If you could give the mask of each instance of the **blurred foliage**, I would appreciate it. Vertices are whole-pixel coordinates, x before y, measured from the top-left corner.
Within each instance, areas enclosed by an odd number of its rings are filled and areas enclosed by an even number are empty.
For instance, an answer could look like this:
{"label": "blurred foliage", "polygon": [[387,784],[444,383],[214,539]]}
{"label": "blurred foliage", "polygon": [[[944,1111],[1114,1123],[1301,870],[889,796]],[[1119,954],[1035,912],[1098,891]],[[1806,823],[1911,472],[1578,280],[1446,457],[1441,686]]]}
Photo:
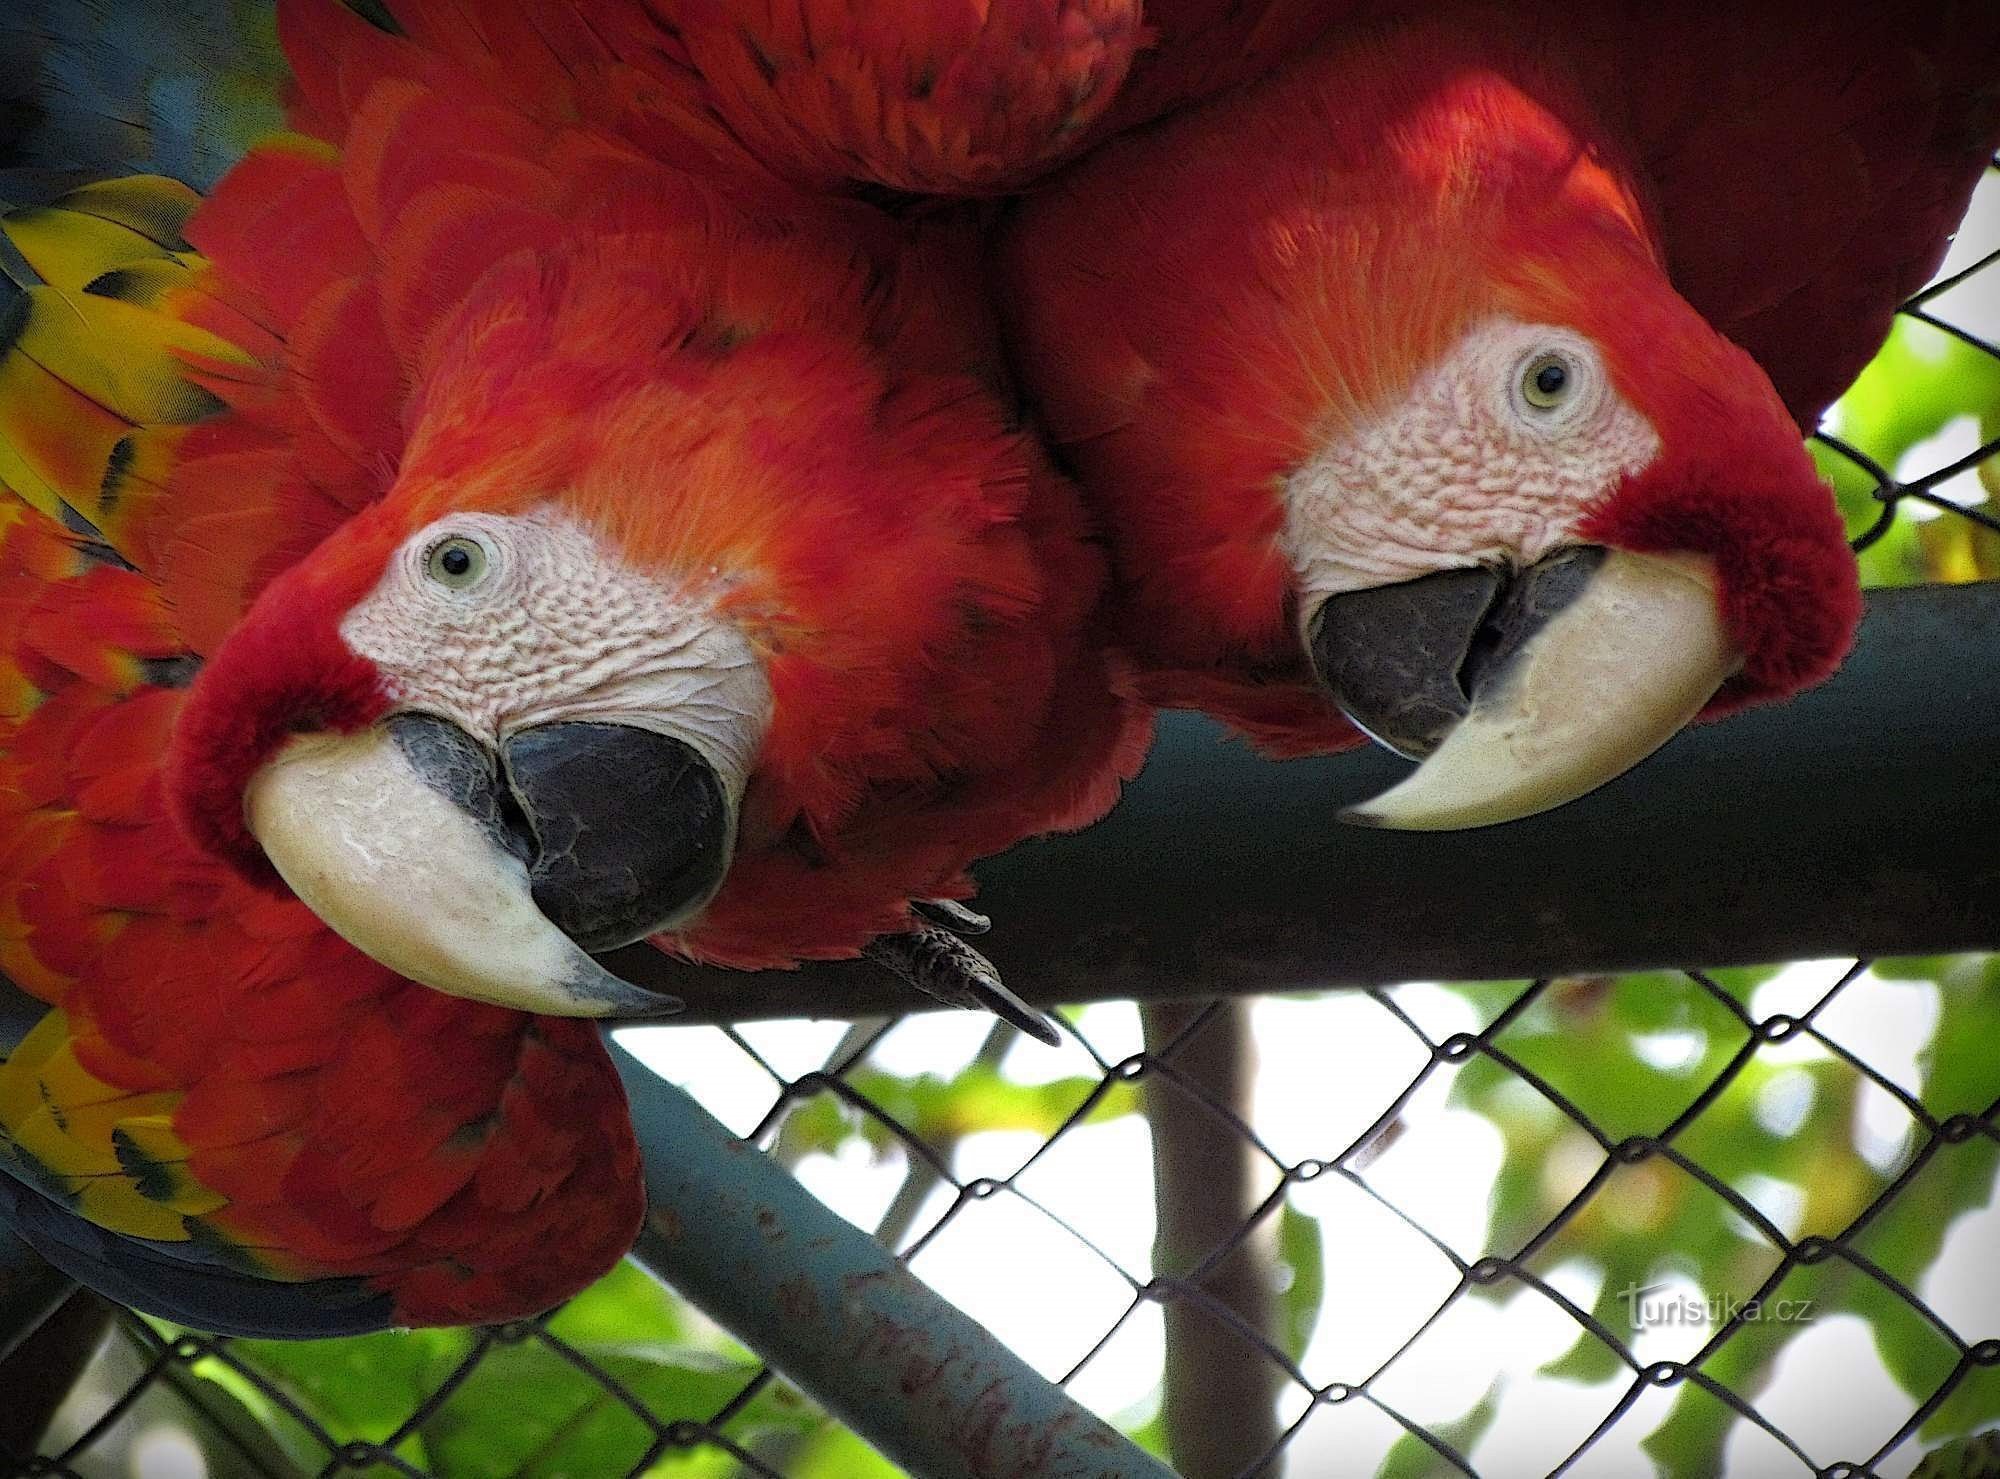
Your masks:
{"label": "blurred foliage", "polygon": [[1300,1361],[1316,1325],[1325,1290],[1325,1238],[1319,1221],[1287,1202],[1280,1206],[1277,1245],[1279,1296],[1277,1306],[1278,1330],[1274,1332],[1275,1342],[1294,1364]]}
{"label": "blurred foliage", "polygon": [[[1456,1473],[1457,1469],[1447,1467],[1433,1447],[1411,1433],[1400,1438],[1377,1472],[1377,1479],[1427,1479],[1439,1473]],[[1434,1436],[1460,1454],[1469,1453],[1497,1415],[1499,1387],[1496,1382],[1472,1409],[1455,1420],[1431,1424],[1430,1429]]]}
{"label": "blurred foliage", "polygon": [[[2000,360],[1940,328],[1912,318],[1899,317],[1886,344],[1827,419],[1838,440],[1892,477],[1914,477],[1930,468],[1904,469],[1908,455],[1965,418],[1972,418],[1980,446],[2000,441]],[[1907,507],[1859,555],[1863,583],[1874,587],[2000,578],[2000,535],[1972,520],[1943,513],[1934,518],[1911,517]],[[1832,481],[1851,536],[1863,538],[1883,514],[1875,473],[1824,440],[1808,444],[1821,473]],[[1977,479],[1992,508],[2000,509],[2000,457],[1989,457],[1977,467]]]}
{"label": "blurred foliage", "polygon": [[[419,1330],[317,1342],[239,1340],[195,1367],[195,1373],[220,1386],[262,1422],[298,1472],[316,1472],[329,1458],[324,1445],[293,1414],[302,1414],[343,1441],[393,1445],[395,1456],[440,1479],[483,1479],[498,1474],[557,1479],[624,1473],[640,1462],[656,1439],[653,1431],[601,1378],[569,1355],[610,1376],[653,1412],[673,1417],[713,1413],[741,1391],[760,1364],[629,1262],[565,1307],[546,1325],[552,1342],[528,1326],[501,1331]],[[773,1383],[752,1401],[731,1431],[740,1443],[813,1435],[821,1424],[819,1412],[789,1389]],[[730,1474],[736,1464],[719,1450],[665,1459],[650,1472],[686,1479]],[[379,1464],[359,1472],[384,1476],[397,1471]],[[405,1433],[420,1408],[426,1415]],[[444,1401],[429,1400],[450,1386]]]}
{"label": "blurred foliage", "polygon": [[1130,1082],[1072,1078],[1032,1086],[1013,1082],[1000,1074],[996,1054],[987,1054],[950,1078],[930,1073],[904,1077],[862,1065],[844,1076],[846,1084],[880,1113],[864,1111],[847,1097],[823,1092],[788,1115],[774,1151],[788,1163],[809,1152],[832,1154],[857,1135],[880,1157],[901,1143],[882,1116],[886,1115],[946,1156],[968,1134],[992,1131],[1025,1131],[1047,1136],[1094,1094],[1099,1095],[1081,1122],[1096,1123],[1136,1112],[1138,1091]]}
{"label": "blurred foliage", "polygon": [[[1898,1293],[1834,1255],[1769,1281],[1783,1261],[1775,1242],[1693,1172],[1658,1150],[1628,1162],[1606,1149],[1630,1138],[1664,1141],[1676,1155],[1748,1200],[1790,1239],[1839,1238],[1908,1167],[1928,1137],[1913,1115],[1899,1145],[1870,1143],[1861,1120],[1870,1077],[1801,1033],[1782,1049],[1758,1039],[1739,1012],[1774,969],[1708,972],[1708,986],[1677,972],[1552,982],[1455,1076],[1450,1100],[1499,1129],[1507,1152],[1492,1195],[1487,1250],[1508,1257],[1529,1246],[1588,1187],[1591,1193],[1553,1236],[1536,1243],[1525,1265],[1543,1278],[1562,1265],[1587,1267],[1600,1282],[1591,1315],[1628,1346],[1639,1333],[1636,1292],[1669,1282],[1716,1301],[1812,1300],[1812,1321],[1847,1313],[1868,1323],[1884,1367],[1918,1407],[1951,1376],[1958,1354]],[[1934,1119],[1983,1114],[2000,1096],[2000,956],[1884,961],[1840,989],[1841,999],[1886,989],[1884,981],[1919,982],[1936,992],[1939,1014],[1909,1092]],[[1918,1290],[1955,1218],[1992,1200],[2000,1145],[1978,1136],[1938,1147],[1848,1245],[1905,1286]],[[1723,1449],[1739,1414],[1690,1381],[1643,1444],[1662,1474],[1697,1479],[1723,1471]],[[1808,1323],[1743,1322],[1718,1345],[1703,1345],[1693,1367],[1752,1403],[1784,1349]],[[1979,1371],[1956,1387],[1920,1430],[1927,1439],[1964,1434],[2000,1418],[2000,1383]],[[1577,1341],[1542,1374],[1592,1385],[1632,1373],[1610,1346],[1579,1326]],[[1429,1449],[1404,1437],[1383,1473],[1428,1473]],[[1489,1020],[1526,985],[1462,987]],[[1495,1411],[1490,1396],[1449,1428],[1474,1442]],[[1511,1298],[1520,1286],[1504,1280],[1481,1297]],[[1868,1043],[1842,1044],[1866,1062]]]}
{"label": "blurred foliage", "polygon": [[1988,1432],[1975,1437],[1946,1444],[1928,1453],[1912,1474],[1912,1479],[2000,1479],[2000,1432]]}

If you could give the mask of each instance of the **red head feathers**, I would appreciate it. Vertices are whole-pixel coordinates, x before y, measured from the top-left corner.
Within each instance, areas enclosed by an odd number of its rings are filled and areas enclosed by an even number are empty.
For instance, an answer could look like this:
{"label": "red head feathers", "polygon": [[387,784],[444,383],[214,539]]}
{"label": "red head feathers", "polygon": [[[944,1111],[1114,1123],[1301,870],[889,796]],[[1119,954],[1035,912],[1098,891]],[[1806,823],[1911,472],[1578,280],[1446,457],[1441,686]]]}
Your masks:
{"label": "red head feathers", "polygon": [[[643,738],[624,782],[608,750],[590,783],[682,786],[685,764],[715,773],[683,848],[723,856],[658,858],[683,884],[585,932],[592,948],[667,929],[685,952],[744,966],[847,953],[903,923],[908,898],[962,893],[965,863],[1028,832],[1083,821],[1107,804],[1136,730],[1086,642],[1097,575],[1070,495],[1003,419],[978,377],[989,353],[977,327],[945,322],[929,306],[953,243],[901,231],[857,208],[790,203],[796,219],[754,225],[702,181],[633,156],[608,135],[513,113],[469,150],[466,111],[496,105],[451,66],[330,7],[294,13],[343,64],[338,92],[301,77],[315,124],[340,153],[293,145],[261,150],[229,178],[189,233],[209,259],[211,290],[259,323],[341,324],[341,334],[292,331],[252,402],[223,382],[244,423],[306,423],[234,498],[269,504],[312,460],[343,449],[350,504],[389,466],[381,501],[362,508],[271,584],[215,652],[178,730],[173,776],[177,808],[196,837],[263,876],[254,781],[285,751],[331,765],[304,733],[375,735],[385,717],[409,711],[450,722],[496,752],[519,801],[532,799],[509,769],[518,735],[565,724],[622,725]],[[312,212],[329,247],[273,270],[265,237],[274,212]],[[175,486],[212,502],[221,492],[189,456]],[[363,895],[323,907],[366,911],[378,886],[351,879]],[[293,868],[321,867],[317,840]],[[664,779],[655,742],[675,747]],[[455,576],[438,558],[477,563]]]}
{"label": "red head feathers", "polygon": [[[1110,526],[1127,639],[1161,702],[1210,708],[1283,753],[1345,743],[1348,719],[1428,764],[1357,819],[1404,826],[1478,825],[1557,804],[1632,764],[1700,709],[1788,693],[1827,674],[1845,651],[1859,610],[1854,572],[1830,498],[1800,446],[1798,423],[1823,379],[1800,349],[1829,333],[1802,308],[1781,341],[1764,309],[1813,302],[1860,263],[1791,241],[1778,203],[1730,186],[1734,235],[1720,240],[1691,158],[1752,128],[1744,116],[1674,104],[1652,76],[1669,23],[1577,25],[1571,9],[1489,15],[1451,6],[1426,22],[1348,29],[1268,79],[1113,140],[1029,197],[1003,230],[999,292],[1030,389]],[[1856,55],[1929,48],[1921,107],[1900,127],[1868,111],[1886,188],[1917,168],[1961,205],[1993,142],[1993,22],[1960,18],[1975,34],[1908,41],[1870,20],[1785,58],[1785,100],[1850,71]],[[1716,60],[1714,85],[1745,115],[1790,106],[1733,88],[1726,75],[1796,36],[1777,18]],[[1936,260],[1953,215],[1896,236],[1911,260],[1868,288],[1889,306]],[[1713,301],[1731,249],[1758,290],[1704,312],[1676,289],[1683,274]],[[1728,333],[1740,333],[1790,378],[1779,388]],[[1768,167],[1792,174],[1814,162],[1786,153]],[[1872,309],[1843,333],[1880,332]],[[1853,368],[1855,345],[1822,346]]]}

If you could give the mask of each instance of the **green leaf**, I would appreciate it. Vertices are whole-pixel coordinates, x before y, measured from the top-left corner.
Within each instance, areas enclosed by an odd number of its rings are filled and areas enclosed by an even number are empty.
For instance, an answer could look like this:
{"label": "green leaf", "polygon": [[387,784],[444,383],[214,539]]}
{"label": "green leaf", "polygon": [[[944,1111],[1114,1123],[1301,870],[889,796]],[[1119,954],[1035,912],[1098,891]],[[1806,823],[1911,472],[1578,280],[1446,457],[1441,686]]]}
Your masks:
{"label": "green leaf", "polygon": [[[1659,1479],[1711,1479],[1724,1472],[1720,1459],[1730,1431],[1740,1419],[1736,1411],[1697,1383],[1685,1382],[1664,1419],[1641,1443],[1642,1448],[1659,1466]],[[1755,1357],[1747,1349],[1742,1364],[1747,1368]],[[1712,1362],[1703,1369],[1715,1376],[1717,1363]]]}
{"label": "green leaf", "polygon": [[[1930,1441],[1935,1441],[1937,1434],[1965,1434],[1990,1426],[2000,1408],[2000,1370],[1987,1367],[1972,1369],[1947,1397],[1922,1430]],[[1989,1471],[1996,1479],[2000,1479],[2000,1462]],[[1989,1445],[1994,1442],[1994,1433],[1986,1434]],[[1996,1451],[1989,1447],[1988,1455]]]}
{"label": "green leaf", "polygon": [[[1083,1122],[1097,1124],[1137,1111],[1139,1095],[1131,1083],[1078,1076],[1032,1086],[1013,1082],[990,1063],[975,1061],[950,1079],[935,1075],[900,1076],[864,1066],[845,1075],[847,1083],[885,1115],[931,1145],[948,1147],[971,1133],[1010,1130],[1050,1136],[1087,1101],[1092,1105]],[[897,1134],[878,1116],[860,1112],[839,1096],[824,1091],[792,1112],[781,1131],[779,1145],[785,1159],[809,1152],[831,1153],[858,1135],[881,1153],[900,1143]]]}
{"label": "green leaf", "polygon": [[[1462,1472],[1415,1434],[1405,1433],[1391,1448],[1377,1472],[1377,1479],[1429,1479],[1433,1476],[1458,1475]],[[1496,1383],[1467,1413],[1452,1421],[1427,1424],[1428,1430],[1464,1457],[1485,1433],[1498,1411],[1498,1387]]]}
{"label": "green leaf", "polygon": [[1942,1119],[1959,1114],[1980,1115],[1996,1097],[1994,1044],[2000,1041],[2000,955],[1959,957],[1942,963],[1931,977],[1940,989],[1940,1022],[1929,1046],[1918,1060],[1924,1081],[1920,1098],[1928,1112]]}
{"label": "green leaf", "polygon": [[1912,1473],[1911,1479],[2000,1479],[2000,1432],[1990,1432],[1946,1444],[1926,1454]]}
{"label": "green leaf", "polygon": [[[423,1428],[438,1479],[471,1479],[500,1472],[526,1479],[584,1479],[631,1470],[655,1442],[654,1427],[596,1374],[582,1369],[532,1334],[520,1343],[494,1347]],[[579,1352],[660,1421],[705,1420],[741,1392],[758,1369],[757,1364],[670,1346],[582,1347]],[[774,1386],[758,1397],[730,1429],[737,1441],[770,1428],[809,1432],[820,1420],[817,1411],[788,1390]]]}
{"label": "green leaf", "polygon": [[1534,985],[1526,979],[1444,983],[1449,991],[1471,1006],[1482,1029],[1488,1026]]}
{"label": "green leaf", "polygon": [[549,1321],[549,1330],[575,1344],[643,1340],[666,1343],[692,1343],[696,1338],[684,1304],[657,1278],[628,1259],[568,1303]]}
{"label": "green leaf", "polygon": [[[1541,1375],[1588,1385],[1595,1385],[1630,1370],[1613,1349],[1587,1329],[1580,1329],[1577,1340],[1564,1354],[1542,1365],[1539,1369]],[[1616,1299],[1616,1290],[1627,1286],[1623,1282],[1615,1286],[1607,1280],[1597,1308],[1593,1313],[1615,1330],[1624,1320],[1624,1302]]]}
{"label": "green leaf", "polygon": [[1164,1410],[1157,1388],[1153,1396],[1152,1415],[1142,1422],[1129,1426],[1120,1423],[1121,1428],[1134,1443],[1149,1454],[1164,1461],[1168,1458],[1168,1443]]}
{"label": "green leaf", "polygon": [[1317,1219],[1299,1210],[1288,1200],[1280,1207],[1277,1234],[1277,1257],[1290,1275],[1278,1297],[1278,1344],[1294,1363],[1300,1362],[1317,1322],[1324,1295],[1324,1231]]}
{"label": "green leaf", "polygon": [[[1894,474],[1905,454],[1962,415],[1979,418],[1982,436],[1989,439],[2000,426],[2000,362],[1952,335],[1916,320],[1899,316],[1882,349],[1837,405],[1839,438]],[[1970,522],[1950,517],[1923,523],[1900,517],[1887,535],[1860,557],[1864,584],[1879,586],[1982,578],[1989,562],[2000,555]],[[1837,499],[1852,534],[1872,525],[1881,510],[1873,496],[1876,480],[1845,456],[1815,441],[1809,447],[1820,470],[1834,485]],[[2000,479],[2000,473],[1981,468],[1982,480]]]}
{"label": "green leaf", "polygon": [[[465,1331],[398,1331],[327,1341],[303,1342],[238,1340],[229,1347],[232,1359],[280,1390],[340,1442],[385,1442],[413,1415],[475,1342]],[[412,1436],[395,1447],[397,1455],[423,1468],[430,1460],[421,1436]],[[196,1370],[213,1380],[218,1362],[203,1362]]]}
{"label": "green leaf", "polygon": [[[443,1479],[506,1473],[545,1479],[625,1471],[642,1458],[654,1441],[654,1429],[593,1373],[581,1368],[531,1330],[518,1341],[488,1343],[467,1377],[395,1452]],[[759,1369],[755,1359],[687,1314],[686,1307],[652,1277],[627,1262],[571,1302],[549,1322],[548,1330],[630,1392],[659,1420],[705,1420],[735,1396]],[[236,1341],[229,1348],[234,1359],[285,1394],[337,1441],[384,1442],[450,1381],[484,1338],[467,1331],[423,1330],[317,1342]],[[774,1383],[740,1413],[730,1432],[739,1439],[763,1431],[810,1432],[824,1420],[816,1409],[788,1389]],[[302,1430],[256,1387],[221,1361],[209,1360],[196,1370],[253,1406],[277,1435]],[[674,1456],[668,1468],[690,1479],[731,1467],[712,1452]]]}
{"label": "green leaf", "polygon": [[905,1479],[905,1472],[889,1462],[850,1431],[830,1422],[812,1436],[791,1459],[787,1473],[798,1479]]}

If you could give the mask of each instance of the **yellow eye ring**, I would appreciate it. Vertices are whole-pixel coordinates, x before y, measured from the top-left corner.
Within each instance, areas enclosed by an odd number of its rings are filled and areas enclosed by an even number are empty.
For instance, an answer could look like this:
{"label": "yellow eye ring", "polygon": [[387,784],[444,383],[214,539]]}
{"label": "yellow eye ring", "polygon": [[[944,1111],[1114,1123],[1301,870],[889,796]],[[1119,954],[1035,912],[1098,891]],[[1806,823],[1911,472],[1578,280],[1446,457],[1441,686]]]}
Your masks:
{"label": "yellow eye ring", "polygon": [[477,540],[464,536],[453,536],[441,540],[428,551],[425,558],[425,573],[429,579],[451,590],[464,590],[476,585],[486,577],[490,563],[486,550]]}
{"label": "yellow eye ring", "polygon": [[1552,351],[1536,355],[1523,369],[1520,380],[1521,395],[1528,406],[1536,410],[1548,411],[1557,409],[1566,402],[1576,387],[1578,376],[1568,356]]}

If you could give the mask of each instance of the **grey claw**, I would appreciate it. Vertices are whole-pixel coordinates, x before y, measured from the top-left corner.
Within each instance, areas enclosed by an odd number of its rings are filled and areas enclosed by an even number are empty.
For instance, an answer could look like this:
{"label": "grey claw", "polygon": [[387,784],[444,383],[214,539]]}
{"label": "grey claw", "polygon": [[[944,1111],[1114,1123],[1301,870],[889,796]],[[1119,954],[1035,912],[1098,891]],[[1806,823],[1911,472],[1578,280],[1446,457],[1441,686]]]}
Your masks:
{"label": "grey claw", "polygon": [[1060,1044],[1060,1033],[1052,1019],[1024,1001],[1002,984],[997,970],[985,956],[957,936],[932,924],[907,933],[881,936],[864,948],[864,955],[885,967],[904,981],[937,1000],[956,1007],[988,1010],[1008,1023],[1051,1046]]}
{"label": "grey claw", "polygon": [[911,907],[914,912],[931,923],[962,936],[980,936],[991,930],[991,918],[971,909],[958,901],[946,899],[912,900]]}

